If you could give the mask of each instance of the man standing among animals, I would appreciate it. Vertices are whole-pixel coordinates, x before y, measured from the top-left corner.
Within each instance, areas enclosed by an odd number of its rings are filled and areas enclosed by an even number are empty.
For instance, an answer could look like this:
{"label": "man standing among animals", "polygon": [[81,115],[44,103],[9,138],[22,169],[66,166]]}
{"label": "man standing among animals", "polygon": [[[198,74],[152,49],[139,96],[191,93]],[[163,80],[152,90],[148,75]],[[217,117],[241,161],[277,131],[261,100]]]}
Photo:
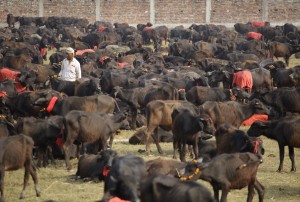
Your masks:
{"label": "man standing among animals", "polygon": [[62,80],[69,81],[74,81],[77,79],[81,78],[81,70],[80,63],[74,57],[74,49],[70,47],[69,47],[66,49],[67,57],[62,61],[61,70],[59,74]]}

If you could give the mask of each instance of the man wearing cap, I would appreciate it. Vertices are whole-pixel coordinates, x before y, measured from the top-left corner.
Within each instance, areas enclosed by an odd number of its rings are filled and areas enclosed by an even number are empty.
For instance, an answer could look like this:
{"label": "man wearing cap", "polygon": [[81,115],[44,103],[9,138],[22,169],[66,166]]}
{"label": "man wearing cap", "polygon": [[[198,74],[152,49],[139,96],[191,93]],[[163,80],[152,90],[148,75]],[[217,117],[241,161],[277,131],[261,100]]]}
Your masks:
{"label": "man wearing cap", "polygon": [[81,69],[80,64],[74,57],[74,50],[70,47],[69,47],[66,49],[67,57],[62,61],[61,70],[59,74],[62,80],[70,81],[74,81],[77,79],[81,78]]}

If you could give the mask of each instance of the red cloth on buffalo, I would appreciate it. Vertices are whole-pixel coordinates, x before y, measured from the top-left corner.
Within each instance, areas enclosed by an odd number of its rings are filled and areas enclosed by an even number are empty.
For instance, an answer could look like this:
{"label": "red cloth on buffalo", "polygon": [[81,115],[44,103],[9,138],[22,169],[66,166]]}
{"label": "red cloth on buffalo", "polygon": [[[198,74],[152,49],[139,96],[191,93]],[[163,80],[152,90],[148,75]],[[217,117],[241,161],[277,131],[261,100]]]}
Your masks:
{"label": "red cloth on buffalo", "polygon": [[98,29],[98,32],[102,32],[108,28],[104,26],[100,26]]}
{"label": "red cloth on buffalo", "polygon": [[254,115],[249,118],[250,119],[245,120],[242,124],[244,126],[251,126],[254,122],[258,120],[263,121],[268,121],[268,115],[260,114],[254,114]]}
{"label": "red cloth on buffalo", "polygon": [[247,35],[248,38],[251,38],[256,40],[260,40],[261,39],[263,35],[259,33],[255,32],[248,32]]}
{"label": "red cloth on buffalo", "polygon": [[250,24],[254,27],[261,27],[265,26],[265,22],[253,22]]}
{"label": "red cloth on buffalo", "polygon": [[18,74],[22,74],[18,71],[14,71],[7,68],[4,68],[0,69],[0,82],[1,82],[6,79],[12,79],[16,81],[17,83],[15,85],[18,91],[18,93],[23,92],[26,88],[27,87],[23,87],[19,82],[18,83],[19,79],[17,76]]}
{"label": "red cloth on buffalo", "polygon": [[92,49],[86,49],[82,50],[78,50],[76,51],[76,55],[81,55],[87,52],[96,52]]}
{"label": "red cloth on buffalo", "polygon": [[43,48],[40,50],[42,57],[44,57],[47,53],[47,48]]}
{"label": "red cloth on buffalo", "polygon": [[100,58],[99,62],[102,64],[103,64],[105,60],[109,59],[111,57],[106,56],[102,56],[104,57]]}
{"label": "red cloth on buffalo", "polygon": [[62,137],[58,137],[56,140],[56,144],[60,147],[64,146],[63,145],[63,141]]}
{"label": "red cloth on buffalo", "polygon": [[113,198],[112,198],[108,201],[111,202],[130,202],[130,201],[119,199],[121,198],[115,197]]}
{"label": "red cloth on buffalo", "polygon": [[129,64],[127,62],[124,62],[116,64],[119,66],[117,67],[123,68],[127,65]]}
{"label": "red cloth on buffalo", "polygon": [[144,27],[143,31],[145,31],[153,29],[152,27],[151,27],[148,26]]}
{"label": "red cloth on buffalo", "polygon": [[250,71],[240,71],[236,73],[233,76],[233,78],[232,87],[236,86],[244,89],[247,88],[249,88],[251,93],[253,84],[252,75]]}

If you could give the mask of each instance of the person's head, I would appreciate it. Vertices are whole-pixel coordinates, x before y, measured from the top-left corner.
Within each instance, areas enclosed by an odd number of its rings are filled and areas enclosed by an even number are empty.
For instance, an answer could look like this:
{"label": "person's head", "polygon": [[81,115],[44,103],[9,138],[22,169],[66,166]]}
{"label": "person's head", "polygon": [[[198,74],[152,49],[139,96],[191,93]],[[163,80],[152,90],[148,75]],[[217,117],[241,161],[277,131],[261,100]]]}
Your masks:
{"label": "person's head", "polygon": [[74,56],[74,49],[70,47],[69,46],[66,50],[67,55],[67,59],[70,60],[72,60]]}

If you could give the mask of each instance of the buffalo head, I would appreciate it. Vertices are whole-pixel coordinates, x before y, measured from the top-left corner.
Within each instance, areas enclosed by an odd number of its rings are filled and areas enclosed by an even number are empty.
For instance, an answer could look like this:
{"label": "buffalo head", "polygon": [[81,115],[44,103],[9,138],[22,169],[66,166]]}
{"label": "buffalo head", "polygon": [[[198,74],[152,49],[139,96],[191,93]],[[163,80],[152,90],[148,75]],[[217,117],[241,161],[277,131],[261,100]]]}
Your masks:
{"label": "buffalo head", "polygon": [[201,175],[201,171],[206,165],[206,163],[202,163],[202,158],[201,158],[197,160],[193,160],[193,161],[188,163],[185,168],[182,169],[177,172],[178,176],[182,181],[191,180],[195,181],[200,178],[198,177]]}
{"label": "buffalo head", "polygon": [[271,110],[271,108],[266,106],[267,105],[264,105],[261,101],[257,99],[252,99],[254,100],[251,100],[250,104],[254,110],[254,113],[259,114],[264,114],[269,115]]}
{"label": "buffalo head", "polygon": [[269,122],[255,121],[251,126],[247,132],[247,134],[251,137],[258,137],[263,134],[264,134],[264,131],[268,129],[270,126]]}
{"label": "buffalo head", "polygon": [[99,162],[103,162],[104,166],[109,169],[110,168],[111,168],[113,160],[118,155],[116,151],[109,149],[107,150],[105,150],[100,152],[100,157],[96,160]]}

